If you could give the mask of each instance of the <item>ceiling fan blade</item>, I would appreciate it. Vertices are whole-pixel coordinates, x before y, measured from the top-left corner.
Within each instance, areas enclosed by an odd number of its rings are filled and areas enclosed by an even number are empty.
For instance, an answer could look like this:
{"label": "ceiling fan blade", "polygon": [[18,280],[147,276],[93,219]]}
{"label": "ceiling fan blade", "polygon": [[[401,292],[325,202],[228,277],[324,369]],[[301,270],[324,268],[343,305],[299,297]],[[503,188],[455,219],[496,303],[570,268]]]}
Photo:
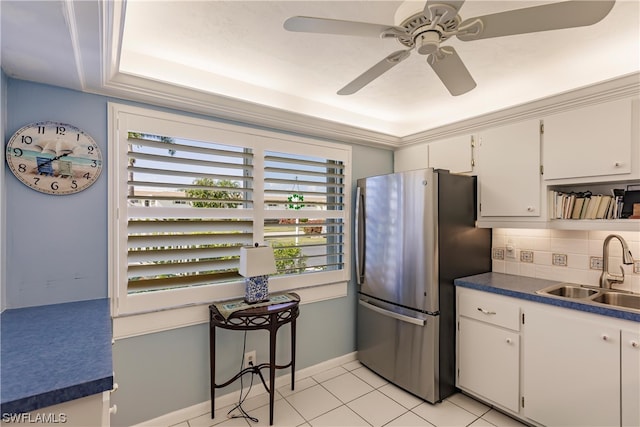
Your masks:
{"label": "ceiling fan blade", "polygon": [[409,56],[411,50],[401,50],[392,53],[366,71],[358,77],[349,83],[337,92],[338,95],[350,95],[356,92],[405,59]]}
{"label": "ceiling fan blade", "polygon": [[427,61],[451,94],[451,95],[456,96],[466,93],[476,87],[476,83],[459,56],[453,47],[449,46],[441,47],[436,53],[428,55]]}
{"label": "ceiling fan blade", "polygon": [[[440,22],[446,22],[454,18],[466,0],[427,0],[423,14],[432,22],[436,16],[441,16]],[[450,7],[442,7],[442,5]]]}
{"label": "ceiling fan blade", "polygon": [[289,31],[300,32],[330,34],[355,36],[372,37],[393,36],[407,35],[408,33],[404,28],[392,25],[388,25],[360,22],[301,16],[297,16],[287,19],[284,23],[284,28]]}
{"label": "ceiling fan blade", "polygon": [[575,1],[567,1],[508,11],[471,18],[464,21],[460,24],[459,29],[473,24],[478,20],[482,22],[481,29],[478,33],[458,34],[458,39],[466,41],[553,30],[592,25],[603,19],[613,7],[615,0],[579,0]]}

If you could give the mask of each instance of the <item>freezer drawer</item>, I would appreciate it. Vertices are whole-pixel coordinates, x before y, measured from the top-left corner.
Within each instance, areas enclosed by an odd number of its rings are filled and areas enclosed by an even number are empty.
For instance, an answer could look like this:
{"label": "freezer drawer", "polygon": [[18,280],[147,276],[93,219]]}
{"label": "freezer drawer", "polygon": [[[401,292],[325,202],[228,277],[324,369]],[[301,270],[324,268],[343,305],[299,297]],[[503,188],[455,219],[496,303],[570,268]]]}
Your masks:
{"label": "freezer drawer", "polygon": [[392,306],[379,302],[360,300],[358,306],[358,323],[357,332],[358,358],[362,364],[396,385],[432,403],[441,400],[437,377],[439,359],[438,344],[439,317],[416,312],[412,315],[392,308]]}

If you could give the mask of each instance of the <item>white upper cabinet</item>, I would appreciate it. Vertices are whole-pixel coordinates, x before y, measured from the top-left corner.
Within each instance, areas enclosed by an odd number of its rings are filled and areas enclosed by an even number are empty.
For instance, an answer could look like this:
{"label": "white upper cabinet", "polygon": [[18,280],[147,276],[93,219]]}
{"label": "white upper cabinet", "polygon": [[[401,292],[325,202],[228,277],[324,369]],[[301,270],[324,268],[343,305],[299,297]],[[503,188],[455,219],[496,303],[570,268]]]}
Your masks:
{"label": "white upper cabinet", "polygon": [[394,153],[394,172],[400,172],[427,168],[429,164],[429,155],[428,148],[426,143],[413,145],[395,150]]}
{"label": "white upper cabinet", "polygon": [[429,167],[436,169],[446,169],[453,173],[471,173],[473,170],[473,148],[472,146],[474,138],[471,134],[456,137],[434,142],[428,144],[428,149]]}
{"label": "white upper cabinet", "polygon": [[494,128],[480,132],[477,150],[477,167],[479,187],[479,213],[481,218],[494,217],[540,217],[541,213],[540,151],[540,120],[534,119]]}
{"label": "white upper cabinet", "polygon": [[564,112],[544,118],[543,150],[544,180],[622,175],[632,173],[632,99],[623,99]]}

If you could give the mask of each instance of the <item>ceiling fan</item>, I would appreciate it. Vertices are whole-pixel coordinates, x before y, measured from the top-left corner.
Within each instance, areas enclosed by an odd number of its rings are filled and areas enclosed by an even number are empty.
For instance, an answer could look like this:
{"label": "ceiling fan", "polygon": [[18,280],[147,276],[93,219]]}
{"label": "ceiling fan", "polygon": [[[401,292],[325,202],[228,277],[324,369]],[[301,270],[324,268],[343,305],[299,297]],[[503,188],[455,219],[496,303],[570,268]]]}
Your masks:
{"label": "ceiling fan", "polygon": [[390,25],[302,16],[291,17],[284,22],[284,27],[287,31],[369,37],[394,38],[406,48],[393,52],[338,91],[339,96],[353,94],[407,58],[414,49],[421,55],[427,55],[427,62],[451,94],[455,96],[466,93],[476,87],[476,83],[454,48],[440,44],[455,35],[461,41],[467,41],[552,30],[592,25],[603,19],[613,7],[615,0],[582,0],[558,2],[485,15],[462,20],[458,12],[464,4],[464,0],[427,0],[423,8],[421,2],[406,1],[400,5],[395,16],[396,25]]}

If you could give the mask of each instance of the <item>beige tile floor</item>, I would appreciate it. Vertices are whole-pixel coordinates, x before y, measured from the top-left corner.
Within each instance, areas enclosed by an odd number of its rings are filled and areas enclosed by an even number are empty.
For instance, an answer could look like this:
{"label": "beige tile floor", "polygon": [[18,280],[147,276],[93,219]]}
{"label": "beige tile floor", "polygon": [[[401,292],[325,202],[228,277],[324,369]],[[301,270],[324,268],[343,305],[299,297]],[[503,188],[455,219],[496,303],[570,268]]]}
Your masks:
{"label": "beige tile floor", "polygon": [[[373,373],[356,360],[343,365],[297,381],[293,392],[288,385],[277,389],[274,412],[274,426],[383,426],[394,427],[403,426],[492,427],[523,427],[523,424],[463,394],[456,394],[435,405],[427,403],[395,386]],[[210,412],[174,425],[178,427],[241,426],[269,426],[268,394],[263,393],[245,400],[242,406],[249,415],[258,419],[257,423],[241,418],[226,418],[231,406],[216,411],[216,416],[212,420]],[[256,388],[262,384],[253,382]]]}

